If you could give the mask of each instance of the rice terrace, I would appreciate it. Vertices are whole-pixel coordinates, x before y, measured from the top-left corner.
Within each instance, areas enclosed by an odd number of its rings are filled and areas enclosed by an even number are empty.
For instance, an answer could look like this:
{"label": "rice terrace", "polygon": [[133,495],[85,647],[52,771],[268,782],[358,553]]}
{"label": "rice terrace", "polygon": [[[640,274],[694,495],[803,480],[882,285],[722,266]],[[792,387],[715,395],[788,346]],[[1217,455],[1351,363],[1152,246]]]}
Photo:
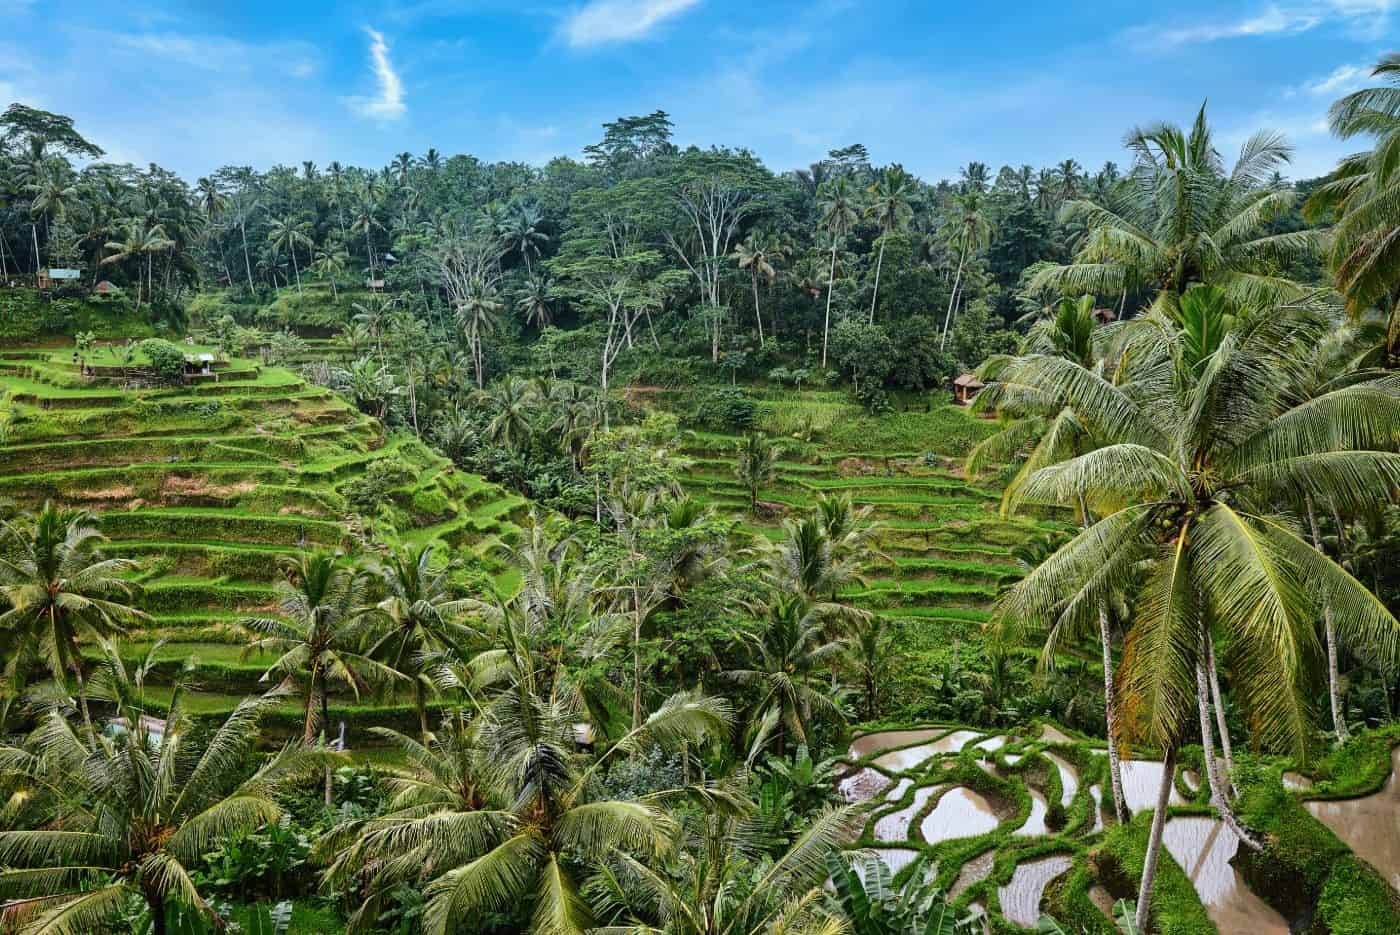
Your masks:
{"label": "rice terrace", "polygon": [[956,935],[963,933],[1378,935],[1400,931],[1400,54],[1374,44],[1394,32],[1389,2],[1224,9],[1026,9],[996,37],[956,12],[900,3],[774,5],[786,33],[745,32],[729,0],[592,0],[528,10],[458,3],[220,11],[164,2],[120,25],[87,3],[15,4],[0,80],[0,370],[0,934]]}

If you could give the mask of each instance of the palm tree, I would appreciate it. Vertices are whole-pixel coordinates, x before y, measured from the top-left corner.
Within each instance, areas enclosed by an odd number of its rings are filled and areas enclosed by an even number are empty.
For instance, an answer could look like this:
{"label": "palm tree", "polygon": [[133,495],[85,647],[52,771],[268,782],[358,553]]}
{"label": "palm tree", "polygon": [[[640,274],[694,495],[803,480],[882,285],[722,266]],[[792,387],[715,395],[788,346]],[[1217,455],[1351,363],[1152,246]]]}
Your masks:
{"label": "palm tree", "polygon": [[374,280],[376,267],[372,235],[374,229],[384,230],[383,226],[376,216],[379,206],[379,191],[372,180],[366,182],[360,191],[352,219],[350,230],[354,232],[363,232],[367,251],[367,260],[370,278]]}
{"label": "palm tree", "polygon": [[853,806],[823,810],[784,852],[768,860],[759,843],[769,835],[763,814],[755,814],[754,804],[725,783],[686,789],[692,807],[679,810],[683,823],[676,850],[665,864],[648,863],[626,854],[614,855],[586,886],[585,893],[597,914],[612,917],[614,923],[594,930],[601,935],[765,935],[779,931],[791,935],[836,935],[849,930],[822,898],[829,864],[857,835],[862,817]]}
{"label": "palm tree", "polygon": [[[1155,348],[1141,344],[1132,380],[1113,382],[1060,357],[1032,356],[1009,364],[1002,379],[1032,388],[1075,412],[1100,443],[1094,450],[1039,469],[1017,491],[1016,501],[1085,502],[1103,516],[1007,591],[998,604],[997,626],[1005,634],[1032,622],[1046,627],[1045,660],[1092,625],[1098,611],[1118,593],[1131,594],[1133,617],[1120,678],[1126,694],[1120,740],[1149,740],[1164,749],[1169,764],[1189,730],[1201,730],[1213,806],[1249,846],[1258,846],[1233,816],[1217,769],[1210,713],[1217,632],[1226,634],[1236,696],[1259,747],[1290,747],[1301,760],[1315,726],[1313,682],[1322,666],[1315,625],[1324,606],[1332,607],[1339,641],[1363,656],[1392,660],[1400,649],[1400,624],[1371,592],[1300,536],[1294,524],[1271,513],[1274,505],[1311,495],[1349,510],[1373,507],[1400,483],[1400,455],[1390,450],[1400,422],[1400,394],[1383,382],[1351,384],[1298,404],[1289,391],[1289,375],[1313,350],[1324,329],[1317,317],[1299,309],[1237,310],[1223,290],[1197,286],[1176,303],[1182,327],[1153,312],[1146,321],[1159,335]],[[1154,823],[1138,906],[1139,926],[1144,927],[1163,824],[1169,768]]]}
{"label": "palm tree", "polygon": [[1189,131],[1166,123],[1134,129],[1126,141],[1135,156],[1131,182],[1112,206],[1081,199],[1065,203],[1064,220],[1083,223],[1089,229],[1083,247],[1069,265],[1042,267],[1031,280],[1031,289],[1050,287],[1068,294],[1111,295],[1144,287],[1154,292],[1152,304],[1168,314],[1183,292],[1195,284],[1212,284],[1224,290],[1235,306],[1259,308],[1295,299],[1304,289],[1278,273],[1279,268],[1316,250],[1318,236],[1315,230],[1272,234],[1272,222],[1295,204],[1294,191],[1273,184],[1274,171],[1291,159],[1291,149],[1279,134],[1263,130],[1246,141],[1234,166],[1227,173],[1213,142],[1203,105]]}
{"label": "palm tree", "polygon": [[[43,217],[47,237],[50,218],[62,216],[67,206],[80,192],[74,181],[72,170],[65,161],[55,159],[42,162],[26,187],[33,195],[30,207],[31,217]],[[38,263],[36,234],[36,263]]]}
{"label": "palm tree", "polygon": [[403,152],[394,157],[390,164],[390,169],[396,174],[399,186],[407,186],[410,172],[414,164],[414,159],[411,153]]}
{"label": "palm tree", "polygon": [[298,246],[310,247],[314,245],[309,234],[311,227],[310,222],[300,222],[289,216],[274,220],[267,237],[269,243],[273,246],[276,256],[285,251],[290,256],[297,282],[298,294],[302,294],[299,270],[296,258],[296,250]]}
{"label": "palm tree", "polygon": [[958,264],[940,341],[940,350],[945,346],[962,281],[963,272],[967,258],[984,248],[991,239],[993,228],[982,209],[982,196],[978,190],[971,188],[954,198],[957,213],[948,243],[958,255]]}
{"label": "palm tree", "polygon": [[0,889],[15,898],[0,907],[7,921],[27,933],[110,931],[115,916],[136,896],[146,903],[155,935],[166,935],[166,907],[180,904],[214,917],[191,877],[205,855],[223,842],[280,820],[285,813],[276,793],[283,785],[343,759],[334,753],[286,747],[250,771],[248,767],[260,735],[259,718],[284,699],[278,692],[243,700],[215,731],[198,729],[186,707],[184,689],[177,685],[159,737],[151,735],[142,702],[142,681],[154,662],[154,650],[138,672],[127,674],[115,649],[108,643],[93,682],[94,691],[114,703],[126,730],[115,739],[76,733],[58,709],[45,714],[26,745],[0,748],[8,768],[37,781],[62,812],[61,828],[0,831]]}
{"label": "palm tree", "polygon": [[784,535],[780,541],[772,545],[767,555],[765,577],[770,585],[785,593],[796,594],[809,601],[833,600],[843,588],[859,580],[860,559],[850,554],[837,556],[820,507],[807,516],[785,520],[783,525]]}
{"label": "palm tree", "polygon": [[1337,221],[1330,244],[1329,259],[1351,315],[1358,318],[1372,306],[1380,307],[1388,321],[1384,346],[1388,363],[1400,359],[1400,260],[1400,175],[1392,155],[1400,145],[1400,52],[1382,57],[1371,74],[1385,84],[1360,90],[1335,101],[1328,116],[1332,132],[1345,139],[1368,137],[1374,140],[1373,149],[1344,158],[1329,181],[1318,188],[1305,207],[1310,219],[1332,213]]}
{"label": "palm tree", "polygon": [[988,190],[990,174],[988,166],[984,163],[973,161],[960,170],[960,187],[963,192],[973,192],[979,194],[983,194]]}
{"label": "palm tree", "polygon": [[247,655],[270,652],[280,655],[262,676],[265,682],[276,674],[289,686],[299,676],[305,683],[303,743],[310,744],[316,739],[318,723],[323,730],[329,730],[328,699],[329,685],[334,682],[348,686],[356,697],[369,688],[371,678],[390,680],[401,677],[397,672],[360,651],[367,618],[363,613],[365,585],[362,575],[340,566],[333,555],[325,552],[313,552],[283,563],[285,576],[275,584],[281,617],[246,619],[243,625],[263,635],[244,649]]}
{"label": "palm tree", "polygon": [[896,164],[885,169],[866,191],[872,197],[866,211],[882,230],[869,320],[873,325],[878,296],[879,285],[886,243],[890,234],[904,225],[913,213],[909,202],[913,189],[913,180],[901,166]]}
{"label": "palm tree", "polygon": [[385,363],[383,337],[392,307],[392,301],[383,295],[371,295],[362,302],[352,303],[353,316],[352,323],[360,325],[367,329],[374,338],[381,364]]}
{"label": "palm tree", "polygon": [[532,278],[534,274],[530,259],[532,253],[538,258],[544,245],[550,239],[540,228],[543,218],[537,206],[530,204],[525,204],[520,206],[506,219],[503,234],[510,247],[518,251],[526,266],[527,277]]}
{"label": "palm tree", "polygon": [[832,294],[834,290],[837,252],[841,242],[859,220],[861,211],[856,190],[847,176],[841,175],[827,182],[819,193],[819,208],[821,212],[821,223],[831,239],[831,256],[825,317],[824,322],[821,366],[826,368]]}
{"label": "palm tree", "polygon": [[[146,265],[147,297],[153,301],[153,258],[155,254],[171,250],[176,243],[167,236],[164,226],[158,224],[147,226],[137,218],[127,220],[125,238],[121,241],[110,241],[103,248],[111,252],[100,261],[106,264],[144,257]],[[140,310],[141,296],[141,275],[138,261],[137,283],[138,287],[136,310]]]}
{"label": "palm tree", "polygon": [[106,539],[98,532],[96,516],[84,511],[65,511],[46,502],[39,514],[0,524],[0,594],[8,608],[0,616],[0,638],[5,642],[7,676],[22,683],[26,666],[38,658],[59,683],[71,672],[77,683],[79,703],[86,727],[92,729],[79,641],[106,638],[120,633],[127,624],[149,622],[149,617],[132,604],[140,588],[128,575],[140,566],[128,559],[106,558],[100,550]]}
{"label": "palm tree", "polygon": [[251,268],[251,263],[247,241],[246,224],[252,214],[259,206],[258,202],[248,203],[241,194],[235,196],[232,200],[232,211],[240,232],[242,247],[245,259],[245,269],[250,295],[255,294],[255,288]]}
{"label": "palm tree", "polygon": [[810,733],[814,718],[840,724],[844,717],[832,696],[830,680],[826,677],[848,650],[846,640],[832,636],[832,622],[841,615],[832,605],[813,602],[799,595],[780,593],[758,607],[758,629],[748,640],[751,655],[748,665],[721,671],[718,679],[758,693],[750,713],[746,747],[752,750],[775,740],[779,757],[785,753],[789,736],[798,744],[810,744]]}
{"label": "palm tree", "polygon": [[366,653],[412,681],[421,739],[426,744],[430,739],[426,708],[426,692],[436,690],[445,662],[468,649],[476,633],[458,620],[467,605],[454,596],[450,576],[457,564],[438,560],[435,542],[422,545],[403,545],[369,568],[379,578],[387,594],[375,607],[388,624]]}
{"label": "palm tree", "polygon": [[538,397],[529,381],[511,376],[496,384],[490,400],[494,413],[485,430],[486,437],[494,443],[513,451],[529,444],[533,431],[532,419]]}
{"label": "palm tree", "polygon": [[337,852],[325,876],[336,889],[367,876],[365,901],[350,921],[352,932],[370,926],[387,893],[399,884],[426,881],[423,927],[427,935],[470,930],[484,912],[530,907],[530,931],[542,935],[585,935],[596,923],[579,893],[578,871],[624,852],[655,861],[667,848],[672,824],[660,806],[644,800],[610,800],[599,797],[601,785],[590,780],[616,754],[629,755],[656,745],[672,750],[726,733],[729,713],[724,702],[688,694],[676,695],[584,770],[574,752],[578,735],[575,709],[562,699],[540,696],[511,668],[498,691],[476,717],[448,722],[448,737],[427,745],[381,729],[409,757],[405,776],[388,781],[393,795],[387,813],[359,823],[326,843]]}
{"label": "palm tree", "polygon": [[467,340],[472,357],[476,381],[478,389],[484,388],[485,380],[484,351],[484,337],[494,332],[498,325],[502,304],[495,286],[479,277],[474,277],[468,282],[465,295],[456,309],[456,319]]}
{"label": "palm tree", "polygon": [[776,478],[780,449],[771,443],[764,433],[758,432],[747,435],[742,441],[736,442],[734,475],[747,489],[750,495],[750,511],[758,512],[758,495],[760,487]]}
{"label": "palm tree", "polygon": [[750,273],[760,345],[764,342],[764,333],[759,303],[758,282],[760,276],[764,278],[771,284],[776,277],[776,270],[771,261],[770,254],[770,246],[774,240],[770,235],[754,230],[736,246],[734,256],[740,269],[747,269]]}
{"label": "palm tree", "polygon": [[343,274],[348,260],[348,255],[340,250],[321,250],[316,252],[311,268],[320,278],[329,282],[332,288],[333,300],[338,300],[337,278]]}
{"label": "palm tree", "polygon": [[528,276],[516,300],[516,309],[520,312],[526,323],[542,328],[550,324],[552,317],[552,308],[554,281],[547,275],[542,273]]}

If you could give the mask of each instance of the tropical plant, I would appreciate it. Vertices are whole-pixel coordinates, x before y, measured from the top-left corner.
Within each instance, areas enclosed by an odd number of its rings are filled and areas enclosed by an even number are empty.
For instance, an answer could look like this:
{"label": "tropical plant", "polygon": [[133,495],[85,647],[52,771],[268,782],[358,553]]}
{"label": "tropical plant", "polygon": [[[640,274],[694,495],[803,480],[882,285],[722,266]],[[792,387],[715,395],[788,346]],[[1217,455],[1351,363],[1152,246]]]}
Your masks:
{"label": "tropical plant", "polygon": [[914,179],[898,164],[885,169],[866,190],[870,199],[866,212],[882,231],[876,268],[869,321],[873,325],[878,299],[881,273],[886,246],[890,235],[904,225],[913,213],[909,202],[914,189]]}
{"label": "tropical plant", "polygon": [[859,221],[861,210],[858,192],[846,176],[842,175],[828,181],[818,193],[821,222],[831,241],[830,271],[827,278],[828,291],[823,329],[821,367],[826,368],[828,339],[830,329],[831,301],[835,286],[837,253],[841,243]]}
{"label": "tropical plant", "polygon": [[759,490],[765,484],[770,482],[776,477],[780,450],[776,445],[772,445],[764,433],[749,433],[735,445],[734,475],[748,490],[751,512],[757,512]]}

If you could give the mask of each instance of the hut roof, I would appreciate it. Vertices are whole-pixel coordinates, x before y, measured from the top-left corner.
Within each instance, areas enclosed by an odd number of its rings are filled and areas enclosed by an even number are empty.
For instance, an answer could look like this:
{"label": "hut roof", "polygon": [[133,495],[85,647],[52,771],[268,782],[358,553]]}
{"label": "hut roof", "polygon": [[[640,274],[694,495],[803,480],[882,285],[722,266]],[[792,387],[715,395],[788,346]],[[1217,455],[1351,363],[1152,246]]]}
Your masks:
{"label": "hut roof", "polygon": [[954,385],[969,388],[982,388],[986,385],[977,378],[976,374],[970,373],[965,373],[954,379]]}

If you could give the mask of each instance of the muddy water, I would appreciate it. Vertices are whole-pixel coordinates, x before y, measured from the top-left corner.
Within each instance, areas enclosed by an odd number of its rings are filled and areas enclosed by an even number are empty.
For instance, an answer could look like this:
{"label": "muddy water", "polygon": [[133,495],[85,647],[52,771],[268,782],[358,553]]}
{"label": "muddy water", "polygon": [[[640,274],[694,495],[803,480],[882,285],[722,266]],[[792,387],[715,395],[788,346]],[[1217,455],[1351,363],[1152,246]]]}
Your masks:
{"label": "muddy water", "polygon": [[1088,899],[1107,917],[1113,919],[1113,909],[1115,901],[1109,891],[1100,884],[1092,884],[1088,891]]}
{"label": "muddy water", "polygon": [[933,729],[892,731],[865,735],[853,741],[849,749],[849,756],[853,759],[860,759],[889,748],[927,741],[944,733],[946,729],[937,728]]}
{"label": "muddy water", "polygon": [[920,852],[911,849],[893,848],[879,848],[870,850],[884,862],[892,874],[896,874],[916,858]]}
{"label": "muddy water", "polygon": [[911,769],[919,765],[936,755],[958,752],[970,740],[978,736],[975,731],[959,730],[933,742],[887,753],[873,760],[877,765],[895,772]]}
{"label": "muddy water", "polygon": [[1071,743],[1076,742],[1063,732],[1048,724],[1042,726],[1040,737],[1041,741],[1052,743]]}
{"label": "muddy water", "polygon": [[1103,815],[1102,788],[1096,784],[1090,787],[1090,794],[1094,804],[1093,811],[1094,823],[1092,828],[1092,832],[1102,831],[1105,826]]}
{"label": "muddy water", "polygon": [[1072,858],[1063,854],[1018,864],[1008,885],[999,889],[998,893],[1003,914],[1008,921],[1027,928],[1034,928],[1040,916],[1039,908],[1044,889],[1048,883],[1070,869],[1073,863]]}
{"label": "muddy water", "polygon": [[928,801],[930,797],[936,792],[938,787],[928,786],[915,791],[912,804],[904,808],[883,816],[876,821],[873,831],[876,840],[891,842],[905,841],[909,839],[909,829],[914,816]]}
{"label": "muddy water", "polygon": [[895,802],[901,799],[913,784],[912,780],[906,778],[900,780],[885,796],[886,801]]}
{"label": "muddy water", "polygon": [[890,780],[879,772],[869,768],[864,768],[844,779],[838,784],[838,792],[849,802],[860,802],[869,800],[879,794],[890,784]]}
{"label": "muddy water", "polygon": [[1213,921],[1221,933],[1249,933],[1253,935],[1289,935],[1289,926],[1285,919],[1251,890],[1229,861],[1235,854],[1239,844],[1238,838],[1219,820],[1206,817],[1183,817],[1168,820],[1164,834],[1165,846],[1190,879]]}
{"label": "muddy water", "polygon": [[1282,774],[1282,784],[1286,789],[1295,790],[1311,788],[1313,784],[1312,780],[1308,777],[1299,773],[1291,771],[1287,771]]}
{"label": "muddy water", "polygon": [[982,741],[975,745],[974,749],[990,752],[996,751],[1005,745],[1008,740],[1003,736],[995,736]]}
{"label": "muddy water", "polygon": [[[1155,808],[1163,771],[1163,764],[1159,761],[1133,760],[1122,760],[1121,768],[1124,796],[1129,810],[1134,813]],[[1171,788],[1169,803],[1174,805],[1185,804],[1174,783]]]}
{"label": "muddy water", "polygon": [[1045,822],[1047,811],[1047,803],[1043,794],[1039,790],[1026,786],[1032,802],[1031,812],[1023,825],[1014,831],[1014,835],[1025,837],[1046,835],[1048,831]]}
{"label": "muddy water", "polygon": [[1392,771],[1380,792],[1362,798],[1334,801],[1312,801],[1305,803],[1312,814],[1327,825],[1360,857],[1368,862],[1395,888],[1400,888],[1400,785],[1397,781],[1397,774],[1400,770],[1400,746],[1392,753]]}
{"label": "muddy water", "polygon": [[921,824],[924,840],[931,844],[955,838],[977,836],[993,830],[999,823],[991,804],[984,797],[970,789],[959,786],[946,793]]}
{"label": "muddy water", "polygon": [[981,881],[989,875],[993,867],[995,859],[995,850],[984,853],[970,860],[963,865],[958,876],[949,891],[950,898],[955,898],[972,885]]}
{"label": "muddy water", "polygon": [[1061,804],[1067,806],[1073,798],[1078,788],[1078,781],[1077,772],[1071,764],[1058,755],[1047,751],[1044,755],[1056,766],[1060,774],[1062,790]]}

